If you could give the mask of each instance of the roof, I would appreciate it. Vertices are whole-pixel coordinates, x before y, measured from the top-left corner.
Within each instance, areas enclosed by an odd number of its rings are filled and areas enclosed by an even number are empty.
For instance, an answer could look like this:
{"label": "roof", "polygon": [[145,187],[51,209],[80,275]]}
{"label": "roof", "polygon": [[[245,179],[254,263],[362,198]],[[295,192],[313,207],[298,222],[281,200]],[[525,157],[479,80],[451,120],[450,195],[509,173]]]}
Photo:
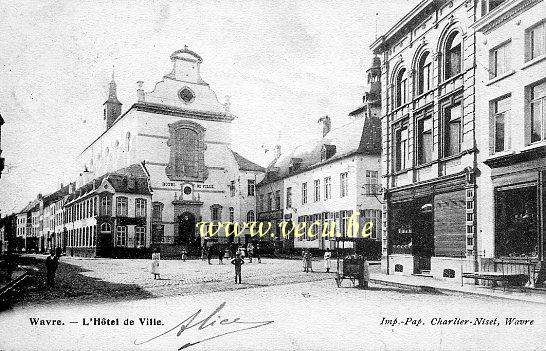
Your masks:
{"label": "roof", "polygon": [[37,199],[34,200],[29,202],[19,213],[24,213],[29,212],[34,210],[37,205],[39,205],[39,200]]}
{"label": "roof", "polygon": [[184,49],[180,49],[172,53],[170,57],[172,59],[178,59],[180,58],[184,59],[185,58],[189,55],[194,57],[200,63],[203,61],[201,56],[197,54],[197,53],[193,51],[188,49],[187,44],[186,46],[185,44]]}
{"label": "roof", "polygon": [[233,155],[239,167],[239,170],[250,171],[255,171],[264,172],[265,168],[262,167],[245,158],[236,152],[232,150]]}
{"label": "roof", "polygon": [[68,200],[69,202],[86,195],[94,193],[103,181],[106,180],[110,183],[115,191],[119,193],[151,195],[148,178],[142,164],[131,164],[133,165],[108,173],[96,178],[77,189],[74,193],[69,196]]}
{"label": "roof", "polygon": [[[265,183],[283,178],[293,174],[300,173],[316,167],[357,153],[370,155],[379,156],[381,152],[381,128],[380,119],[375,117],[369,117],[367,118],[357,118],[346,124],[334,129],[317,141],[298,146],[289,152],[281,154],[276,160],[269,165],[263,182]],[[325,160],[320,159],[323,147],[334,151],[334,154],[329,158]],[[298,170],[292,173],[289,172],[289,168],[295,161],[299,161],[300,166]]]}
{"label": "roof", "polygon": [[69,185],[67,185],[63,187],[51,194],[47,195],[43,198],[44,203],[44,207],[51,203],[55,202],[63,198],[69,194]]}

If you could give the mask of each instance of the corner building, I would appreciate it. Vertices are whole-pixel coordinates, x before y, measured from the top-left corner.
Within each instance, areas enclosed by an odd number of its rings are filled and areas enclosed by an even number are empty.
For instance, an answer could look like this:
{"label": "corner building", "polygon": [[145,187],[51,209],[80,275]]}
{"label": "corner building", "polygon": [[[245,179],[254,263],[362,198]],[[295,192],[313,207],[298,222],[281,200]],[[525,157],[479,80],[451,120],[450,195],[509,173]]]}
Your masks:
{"label": "corner building", "polygon": [[430,0],[422,1],[389,30],[371,45],[374,54],[381,55],[382,67],[382,169],[385,204],[382,246],[382,270],[391,274],[418,274],[449,279],[460,278],[461,269],[472,271],[476,256],[475,219],[475,195],[476,143],[474,111],[475,97],[474,81],[475,62],[474,54],[475,36],[471,26],[474,21],[474,1],[447,1]]}
{"label": "corner building", "polygon": [[[110,94],[104,105],[105,131],[82,152],[79,159],[82,168],[89,171],[88,177],[93,178],[135,164],[143,164],[149,176],[152,196],[151,235],[150,245],[161,246],[163,255],[179,255],[183,247],[197,251],[202,243],[195,223],[199,221],[245,221],[249,218],[255,218],[255,200],[254,187],[263,175],[263,169],[231,150],[231,124],[235,117],[229,110],[229,103],[222,104],[200,74],[201,56],[185,47],[170,56],[173,66],[172,71],[156,84],[153,91],[145,92],[140,81],[137,93],[138,101],[120,116],[121,105],[116,96],[114,79],[110,84]],[[215,241],[228,242],[222,231]]]}

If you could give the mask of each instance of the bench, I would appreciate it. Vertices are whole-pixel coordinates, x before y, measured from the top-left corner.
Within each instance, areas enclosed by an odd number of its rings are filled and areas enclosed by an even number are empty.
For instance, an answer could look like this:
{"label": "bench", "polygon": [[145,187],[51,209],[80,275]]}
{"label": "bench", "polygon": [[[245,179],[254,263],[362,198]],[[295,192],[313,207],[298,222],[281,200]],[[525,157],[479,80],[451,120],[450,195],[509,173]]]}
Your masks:
{"label": "bench", "polygon": [[[521,286],[521,282],[528,278],[523,274],[508,274],[501,272],[469,272],[461,274],[463,278],[478,279],[492,281],[491,287],[493,288],[497,286],[496,282],[505,282],[509,285],[517,286]],[[505,285],[503,285],[503,290],[505,290]]]}

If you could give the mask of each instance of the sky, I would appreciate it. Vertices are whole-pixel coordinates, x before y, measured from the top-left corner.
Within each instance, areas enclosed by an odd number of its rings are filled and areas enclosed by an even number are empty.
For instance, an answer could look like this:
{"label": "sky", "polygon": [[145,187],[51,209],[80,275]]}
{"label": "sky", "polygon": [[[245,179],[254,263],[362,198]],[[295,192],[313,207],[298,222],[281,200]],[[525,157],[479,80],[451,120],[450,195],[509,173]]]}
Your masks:
{"label": "sky", "polygon": [[334,128],[348,122],[348,113],[360,105],[366,87],[365,70],[370,67],[372,56],[369,47],[376,37],[387,30],[420,1],[416,0],[280,1],[257,0],[251,1],[186,0],[182,1],[50,1],[15,1],[3,0],[0,5],[0,113],[5,121],[2,131],[1,148],[7,165],[0,179],[0,213],[6,214],[19,211],[39,193],[47,194],[76,179],[81,170],[76,167],[76,156],[103,131],[102,109],[113,69],[123,113],[136,101],[137,81],[144,80],[144,91],[150,91],[171,69],[170,54],[186,45],[202,57],[201,74],[223,103],[229,95],[232,113],[238,117],[233,124],[233,149],[264,167],[272,155],[271,149],[278,143],[285,150],[321,136],[321,128],[317,121],[321,116],[330,115]]}

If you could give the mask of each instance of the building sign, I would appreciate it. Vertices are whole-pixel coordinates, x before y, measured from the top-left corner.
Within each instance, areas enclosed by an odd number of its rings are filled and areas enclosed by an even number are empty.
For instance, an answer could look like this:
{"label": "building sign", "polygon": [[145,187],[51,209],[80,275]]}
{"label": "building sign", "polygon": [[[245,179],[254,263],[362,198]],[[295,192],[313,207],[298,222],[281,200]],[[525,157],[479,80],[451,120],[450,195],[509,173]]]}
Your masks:
{"label": "building sign", "polygon": [[281,210],[277,210],[275,211],[271,211],[258,213],[257,219],[261,221],[267,221],[271,220],[280,219],[282,220],[283,216],[283,211]]}
{"label": "building sign", "polygon": [[214,189],[214,185],[212,184],[196,184],[196,188],[199,189]]}

